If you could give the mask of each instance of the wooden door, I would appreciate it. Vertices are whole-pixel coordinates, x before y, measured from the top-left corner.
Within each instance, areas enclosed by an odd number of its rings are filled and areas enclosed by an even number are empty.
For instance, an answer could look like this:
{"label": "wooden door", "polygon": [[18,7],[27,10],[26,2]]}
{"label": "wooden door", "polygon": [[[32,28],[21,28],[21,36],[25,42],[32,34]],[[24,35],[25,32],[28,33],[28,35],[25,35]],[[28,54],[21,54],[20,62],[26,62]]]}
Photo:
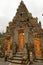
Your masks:
{"label": "wooden door", "polygon": [[6,50],[9,54],[10,50],[10,43],[11,43],[9,38],[7,39],[6,40]]}
{"label": "wooden door", "polygon": [[40,38],[34,38],[34,48],[36,57],[42,58],[42,49],[41,42]]}
{"label": "wooden door", "polygon": [[25,30],[21,29],[18,31],[18,50],[21,51],[23,50],[24,46],[24,31]]}

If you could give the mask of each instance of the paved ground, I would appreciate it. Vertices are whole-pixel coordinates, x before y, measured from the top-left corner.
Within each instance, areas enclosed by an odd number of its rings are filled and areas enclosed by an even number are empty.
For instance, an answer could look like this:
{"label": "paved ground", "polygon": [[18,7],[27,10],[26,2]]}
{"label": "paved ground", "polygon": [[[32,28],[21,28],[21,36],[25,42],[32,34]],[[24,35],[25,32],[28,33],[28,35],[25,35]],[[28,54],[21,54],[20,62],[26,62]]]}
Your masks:
{"label": "paved ground", "polygon": [[4,58],[0,58],[0,65],[9,65],[9,63],[4,61]]}
{"label": "paved ground", "polygon": [[34,63],[30,64],[31,65],[43,65],[43,62],[32,62]]}
{"label": "paved ground", "polygon": [[[5,62],[4,59],[4,58],[0,58],[0,65],[15,65],[10,63],[9,62]],[[31,65],[43,65],[43,62],[33,62],[33,64],[28,64]]]}

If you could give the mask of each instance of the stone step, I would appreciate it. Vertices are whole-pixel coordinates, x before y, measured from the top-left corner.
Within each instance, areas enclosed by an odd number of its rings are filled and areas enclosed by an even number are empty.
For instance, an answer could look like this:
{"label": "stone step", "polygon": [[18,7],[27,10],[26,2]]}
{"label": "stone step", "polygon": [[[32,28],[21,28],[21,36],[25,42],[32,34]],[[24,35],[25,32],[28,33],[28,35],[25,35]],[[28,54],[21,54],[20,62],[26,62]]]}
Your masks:
{"label": "stone step", "polygon": [[9,58],[7,59],[14,60],[22,60],[22,57],[15,57],[11,58]]}
{"label": "stone step", "polygon": [[22,54],[17,54],[15,56],[23,57],[22,56],[24,55]]}
{"label": "stone step", "polygon": [[14,54],[13,57],[23,57],[23,54],[19,54],[17,52],[15,56]]}
{"label": "stone step", "polygon": [[11,65],[20,65],[22,64],[11,63],[8,64]]}
{"label": "stone step", "polygon": [[8,62],[16,64],[26,64],[27,65],[28,63],[28,61],[27,60],[23,61],[25,60],[22,61],[18,60],[8,60]]}
{"label": "stone step", "polygon": [[17,60],[13,60],[11,61],[17,63],[15,62],[20,63],[23,61],[19,60],[15,59]]}
{"label": "stone step", "polygon": [[17,54],[23,54],[25,52],[17,52]]}
{"label": "stone step", "polygon": [[23,55],[13,55],[13,57],[23,57]]}
{"label": "stone step", "polygon": [[27,53],[21,52],[17,52],[15,56],[14,54],[13,57],[17,56],[18,57],[23,57],[23,55],[27,55]]}
{"label": "stone step", "polygon": [[8,60],[8,62],[16,64],[21,64],[23,62],[19,60],[20,61],[16,60]]}
{"label": "stone step", "polygon": [[18,64],[22,65],[20,64],[27,64],[27,60],[24,54],[26,53],[22,52],[17,52],[16,55],[15,54],[12,58],[8,58],[8,62],[13,63],[18,65]]}
{"label": "stone step", "polygon": [[22,55],[23,54],[28,54],[25,52],[26,53],[22,52],[17,52],[16,54]]}

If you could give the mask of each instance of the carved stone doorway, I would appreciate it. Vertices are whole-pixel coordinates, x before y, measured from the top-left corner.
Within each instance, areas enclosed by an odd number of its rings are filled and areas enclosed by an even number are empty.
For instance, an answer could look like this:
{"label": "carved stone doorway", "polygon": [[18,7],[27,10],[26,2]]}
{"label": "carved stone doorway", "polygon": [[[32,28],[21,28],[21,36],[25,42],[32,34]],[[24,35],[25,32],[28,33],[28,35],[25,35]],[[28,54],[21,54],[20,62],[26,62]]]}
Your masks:
{"label": "carved stone doorway", "polygon": [[24,29],[19,29],[18,32],[18,51],[22,51],[24,47]]}

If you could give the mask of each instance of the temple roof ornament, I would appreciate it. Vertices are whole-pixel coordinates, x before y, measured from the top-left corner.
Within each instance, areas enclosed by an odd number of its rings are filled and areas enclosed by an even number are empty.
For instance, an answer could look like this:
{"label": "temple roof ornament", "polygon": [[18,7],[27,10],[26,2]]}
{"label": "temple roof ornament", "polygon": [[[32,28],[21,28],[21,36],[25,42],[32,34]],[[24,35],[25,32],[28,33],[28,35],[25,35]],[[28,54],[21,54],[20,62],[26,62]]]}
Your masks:
{"label": "temple roof ornament", "polygon": [[17,26],[21,27],[24,26],[24,27],[28,26],[33,32],[35,31],[36,32],[40,30],[38,29],[41,29],[38,22],[38,18],[36,16],[36,18],[31,15],[33,14],[29,12],[24,3],[23,0],[21,0],[20,5],[18,7],[16,14],[13,18],[11,22],[10,20],[9,26],[7,27],[9,27],[8,31],[10,31],[10,32],[14,30],[14,28],[19,27]]}

